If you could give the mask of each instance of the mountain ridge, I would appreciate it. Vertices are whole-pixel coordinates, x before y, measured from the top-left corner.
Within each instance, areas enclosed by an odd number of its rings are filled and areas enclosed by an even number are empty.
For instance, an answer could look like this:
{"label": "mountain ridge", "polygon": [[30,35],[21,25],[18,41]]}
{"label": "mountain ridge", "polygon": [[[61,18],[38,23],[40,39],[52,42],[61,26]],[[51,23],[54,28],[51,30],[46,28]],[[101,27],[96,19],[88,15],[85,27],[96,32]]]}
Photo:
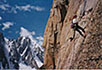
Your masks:
{"label": "mountain ridge", "polygon": [[43,54],[44,50],[41,46],[39,41],[38,44],[34,39],[30,39],[33,38],[28,36],[28,37],[21,36],[19,37],[15,40],[10,40],[4,37],[2,33],[0,33],[0,50],[1,48],[0,52],[1,51],[0,55],[3,57],[0,57],[1,61],[0,59],[0,68],[3,69],[20,69],[18,70],[26,68],[27,69],[36,69],[42,66],[43,62]]}

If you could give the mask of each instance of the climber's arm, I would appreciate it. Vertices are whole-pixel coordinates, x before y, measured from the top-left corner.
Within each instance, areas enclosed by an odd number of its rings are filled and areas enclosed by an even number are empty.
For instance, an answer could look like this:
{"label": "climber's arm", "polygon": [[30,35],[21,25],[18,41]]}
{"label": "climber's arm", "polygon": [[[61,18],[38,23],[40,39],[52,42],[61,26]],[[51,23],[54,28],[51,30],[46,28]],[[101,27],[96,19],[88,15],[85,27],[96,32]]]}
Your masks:
{"label": "climber's arm", "polygon": [[73,40],[75,37],[75,31],[74,29]]}
{"label": "climber's arm", "polygon": [[75,37],[75,30],[73,30],[74,32],[73,37],[70,37],[70,41],[72,41]]}

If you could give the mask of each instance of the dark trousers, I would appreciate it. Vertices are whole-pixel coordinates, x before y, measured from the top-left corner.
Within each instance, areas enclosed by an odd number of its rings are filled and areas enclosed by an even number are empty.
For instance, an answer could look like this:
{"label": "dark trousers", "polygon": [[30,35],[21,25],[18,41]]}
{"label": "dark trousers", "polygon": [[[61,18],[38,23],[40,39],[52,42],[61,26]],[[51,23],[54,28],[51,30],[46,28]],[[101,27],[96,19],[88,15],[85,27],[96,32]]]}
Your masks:
{"label": "dark trousers", "polygon": [[[73,35],[73,39],[75,37],[75,32],[77,31],[77,32],[79,32],[80,35],[84,37],[84,35],[81,33],[84,32],[85,33],[85,30],[77,24],[75,24],[75,26],[73,27],[73,30],[74,30],[74,35]],[[82,30],[80,31],[80,30]],[[81,32],[81,31],[83,31]]]}

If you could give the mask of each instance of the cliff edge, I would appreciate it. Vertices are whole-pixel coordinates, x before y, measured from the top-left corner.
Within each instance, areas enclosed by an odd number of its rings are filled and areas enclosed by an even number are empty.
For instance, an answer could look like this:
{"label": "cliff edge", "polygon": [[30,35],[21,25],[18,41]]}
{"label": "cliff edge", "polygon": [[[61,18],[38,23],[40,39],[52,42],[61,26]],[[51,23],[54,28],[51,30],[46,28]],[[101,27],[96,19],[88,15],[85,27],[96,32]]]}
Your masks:
{"label": "cliff edge", "polygon": [[[52,69],[101,69],[102,67],[102,0],[53,0],[53,4],[51,10],[50,16],[46,27],[44,36],[43,47],[45,48],[44,63],[43,67],[41,68]],[[73,32],[70,26],[71,21],[68,20],[73,17],[76,13],[77,15],[80,20],[79,25],[85,29],[86,33],[86,38],[83,38],[80,34],[76,32],[76,34],[74,39],[72,42],[68,39],[73,35]]]}

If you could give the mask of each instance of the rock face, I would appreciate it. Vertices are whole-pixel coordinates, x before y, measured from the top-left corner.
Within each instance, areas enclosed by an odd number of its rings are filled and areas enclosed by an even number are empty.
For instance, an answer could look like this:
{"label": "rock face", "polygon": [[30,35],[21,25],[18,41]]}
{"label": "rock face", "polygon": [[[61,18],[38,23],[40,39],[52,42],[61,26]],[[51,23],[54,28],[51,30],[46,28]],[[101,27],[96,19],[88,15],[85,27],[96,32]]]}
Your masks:
{"label": "rock face", "polygon": [[[53,0],[53,4],[51,10],[50,16],[45,30],[43,46],[45,48],[44,63],[43,67],[41,68],[52,69],[101,69],[102,67],[102,0]],[[86,33],[86,38],[83,38],[80,34],[76,32],[76,35],[73,41],[71,43],[69,39],[73,34],[72,30],[70,27],[70,23],[71,23],[70,19],[72,19],[72,18],[76,13],[77,15],[80,20],[79,25],[85,29]]]}

